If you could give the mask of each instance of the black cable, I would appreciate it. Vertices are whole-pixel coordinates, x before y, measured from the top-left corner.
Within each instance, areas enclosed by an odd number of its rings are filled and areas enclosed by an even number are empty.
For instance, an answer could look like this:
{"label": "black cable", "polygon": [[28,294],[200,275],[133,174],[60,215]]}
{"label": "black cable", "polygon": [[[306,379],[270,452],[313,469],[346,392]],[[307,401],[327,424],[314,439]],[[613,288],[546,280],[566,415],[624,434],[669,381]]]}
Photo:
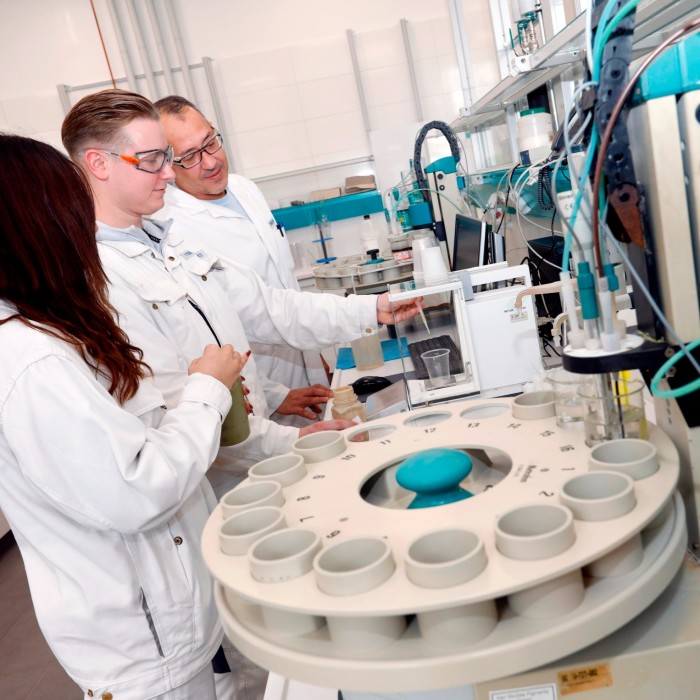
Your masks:
{"label": "black cable", "polygon": [[[556,356],[561,357],[561,354],[547,337],[542,337],[543,343],[543,345],[547,346],[552,349],[552,350]],[[550,356],[549,353],[548,356]]]}
{"label": "black cable", "polygon": [[459,146],[456,136],[449,125],[442,121],[431,121],[422,127],[418,134],[414,147],[413,164],[417,184],[423,192],[423,197],[426,201],[430,201],[428,190],[428,184],[423,171],[421,161],[421,153],[423,143],[428,133],[433,129],[439,130],[446,138],[450,146],[452,156],[458,164],[460,159]]}
{"label": "black cable", "polygon": [[[538,171],[537,190],[537,201],[541,209],[548,211],[555,208],[554,195],[553,197],[550,166],[544,166]],[[545,201],[544,195],[547,195],[547,201]]]}

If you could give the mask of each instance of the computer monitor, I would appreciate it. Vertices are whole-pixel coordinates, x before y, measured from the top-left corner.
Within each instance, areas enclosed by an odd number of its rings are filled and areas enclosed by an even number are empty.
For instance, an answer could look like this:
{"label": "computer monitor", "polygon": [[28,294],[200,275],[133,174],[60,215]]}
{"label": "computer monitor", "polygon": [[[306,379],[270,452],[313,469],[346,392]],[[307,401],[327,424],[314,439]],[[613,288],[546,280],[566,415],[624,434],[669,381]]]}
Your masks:
{"label": "computer monitor", "polygon": [[461,214],[456,215],[452,265],[452,270],[459,270],[486,265],[490,262],[495,262],[498,260],[491,260],[491,226],[485,221],[468,217]]}

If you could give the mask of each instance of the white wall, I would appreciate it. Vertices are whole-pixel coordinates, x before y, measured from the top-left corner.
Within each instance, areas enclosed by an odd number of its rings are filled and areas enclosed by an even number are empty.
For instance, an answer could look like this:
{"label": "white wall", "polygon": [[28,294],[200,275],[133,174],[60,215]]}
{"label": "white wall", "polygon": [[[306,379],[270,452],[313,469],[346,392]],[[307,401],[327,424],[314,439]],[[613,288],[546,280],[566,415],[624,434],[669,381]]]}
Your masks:
{"label": "white wall", "polygon": [[[256,177],[371,155],[370,143],[362,121],[346,32],[356,31],[356,43],[372,130],[417,121],[399,21],[408,19],[424,121],[436,119],[452,120],[463,102],[446,0],[353,0],[305,0],[301,2],[222,0],[170,0],[179,19],[188,63],[199,64],[203,56],[212,56],[228,122],[235,136],[234,160],[240,173]],[[88,87],[71,95],[72,100],[109,84],[109,74],[89,0],[0,0],[0,128],[35,136],[60,147],[59,127],[63,115],[56,84]],[[477,82],[486,90],[496,79],[488,55],[495,55],[489,41],[487,0],[463,0],[470,42],[473,46]],[[126,74],[106,0],[93,0],[114,74],[118,80]],[[145,0],[137,0],[153,66],[160,68],[155,36],[149,33]],[[211,117],[211,104],[203,69],[193,71],[198,100]],[[133,32],[126,31],[136,73],[142,69]],[[138,82],[138,89],[152,98],[168,93],[162,80],[158,80],[158,94],[152,96],[145,81]],[[115,0],[124,18],[128,17],[124,0]],[[185,87],[178,77],[178,90]],[[177,62],[170,47],[171,61]]]}

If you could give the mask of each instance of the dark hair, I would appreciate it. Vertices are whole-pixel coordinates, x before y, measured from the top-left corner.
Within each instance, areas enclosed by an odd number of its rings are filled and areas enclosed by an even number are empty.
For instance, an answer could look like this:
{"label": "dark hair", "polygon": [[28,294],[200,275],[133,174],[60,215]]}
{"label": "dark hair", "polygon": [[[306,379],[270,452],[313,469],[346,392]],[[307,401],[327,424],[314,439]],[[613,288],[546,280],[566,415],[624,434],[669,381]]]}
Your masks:
{"label": "dark hair", "polygon": [[154,104],[161,115],[168,115],[181,117],[187,108],[191,108],[200,114],[206,119],[200,109],[187,99],[178,95],[171,95],[157,100]]}
{"label": "dark hair", "polygon": [[64,147],[74,161],[80,152],[88,147],[101,148],[114,145],[123,139],[122,129],[136,118],[144,118],[159,122],[160,114],[151,101],[139,94],[117,89],[109,89],[86,96],[74,105],[64,119],[61,131],[61,136]]}
{"label": "dark hair", "polygon": [[95,236],[96,227],[94,206],[89,184],[79,167],[50,145],[25,137],[0,133],[0,250],[0,296],[18,310],[7,320],[16,319],[31,327],[64,340],[76,348],[85,362],[110,381],[109,391],[122,403],[135,395],[140,381],[150,369],[142,361],[142,351],[130,344],[125,332],[115,323],[116,312],[108,300],[106,275],[100,263]]}

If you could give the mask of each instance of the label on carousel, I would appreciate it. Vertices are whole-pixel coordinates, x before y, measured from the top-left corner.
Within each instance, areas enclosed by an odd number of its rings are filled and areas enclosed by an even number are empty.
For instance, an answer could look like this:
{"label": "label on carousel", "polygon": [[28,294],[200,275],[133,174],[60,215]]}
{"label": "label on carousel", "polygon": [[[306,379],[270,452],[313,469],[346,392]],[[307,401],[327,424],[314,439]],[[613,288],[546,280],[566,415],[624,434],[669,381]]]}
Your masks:
{"label": "label on carousel", "polygon": [[562,696],[595,689],[612,686],[613,682],[610,666],[607,664],[599,664],[591,666],[578,668],[565,671],[558,673],[558,679],[560,692]]}
{"label": "label on carousel", "polygon": [[540,685],[514,689],[494,691],[489,691],[489,700],[557,700],[556,688],[554,684]]}

